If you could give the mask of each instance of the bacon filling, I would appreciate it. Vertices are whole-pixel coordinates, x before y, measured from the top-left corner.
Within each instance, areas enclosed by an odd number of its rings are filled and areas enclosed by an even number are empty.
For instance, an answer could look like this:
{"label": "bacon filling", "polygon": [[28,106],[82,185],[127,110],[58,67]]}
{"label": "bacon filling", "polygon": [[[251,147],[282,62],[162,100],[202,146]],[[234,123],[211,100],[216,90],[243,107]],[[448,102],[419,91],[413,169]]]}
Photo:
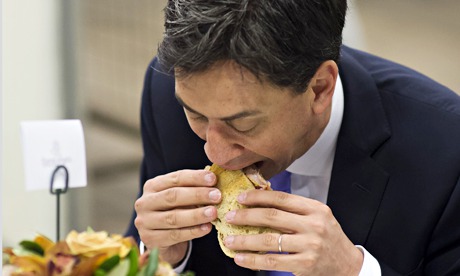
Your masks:
{"label": "bacon filling", "polygon": [[259,172],[254,166],[250,166],[250,167],[245,168],[244,167],[243,172],[254,185],[256,189],[263,190],[271,190],[270,186],[270,182],[266,180],[261,176]]}

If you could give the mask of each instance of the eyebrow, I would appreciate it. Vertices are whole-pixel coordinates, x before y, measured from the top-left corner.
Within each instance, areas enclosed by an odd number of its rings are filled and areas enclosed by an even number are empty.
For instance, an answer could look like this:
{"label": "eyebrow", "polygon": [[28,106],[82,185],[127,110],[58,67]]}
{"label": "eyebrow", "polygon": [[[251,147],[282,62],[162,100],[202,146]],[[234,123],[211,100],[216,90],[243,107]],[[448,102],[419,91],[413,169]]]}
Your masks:
{"label": "eyebrow", "polygon": [[[230,121],[242,118],[244,117],[253,116],[261,113],[260,111],[256,110],[246,110],[248,111],[244,111],[225,117],[219,118],[220,120],[225,121]],[[207,117],[197,111],[192,108],[185,103],[184,102],[176,92],[175,95],[175,96],[180,105],[182,106],[189,111],[198,115],[205,117]]]}

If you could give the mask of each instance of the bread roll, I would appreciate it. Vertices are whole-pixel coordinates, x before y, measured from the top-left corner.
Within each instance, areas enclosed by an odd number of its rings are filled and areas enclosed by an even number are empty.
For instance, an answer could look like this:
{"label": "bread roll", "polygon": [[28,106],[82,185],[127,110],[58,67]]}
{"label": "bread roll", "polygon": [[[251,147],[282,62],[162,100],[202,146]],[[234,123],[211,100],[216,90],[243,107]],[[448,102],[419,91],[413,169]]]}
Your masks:
{"label": "bread roll", "polygon": [[232,171],[224,169],[215,164],[210,167],[205,167],[217,175],[217,183],[216,187],[222,192],[222,199],[221,203],[217,205],[217,219],[212,222],[218,232],[218,240],[222,250],[228,256],[232,258],[239,252],[229,249],[224,245],[224,241],[227,236],[236,235],[250,235],[266,233],[279,233],[278,231],[265,227],[243,226],[228,224],[225,219],[225,216],[229,211],[238,209],[251,208],[246,206],[239,204],[236,199],[238,195],[244,191],[247,191],[255,189],[262,189],[271,190],[270,183],[257,173],[257,171],[252,169],[245,170],[246,174],[243,171],[239,170]]}

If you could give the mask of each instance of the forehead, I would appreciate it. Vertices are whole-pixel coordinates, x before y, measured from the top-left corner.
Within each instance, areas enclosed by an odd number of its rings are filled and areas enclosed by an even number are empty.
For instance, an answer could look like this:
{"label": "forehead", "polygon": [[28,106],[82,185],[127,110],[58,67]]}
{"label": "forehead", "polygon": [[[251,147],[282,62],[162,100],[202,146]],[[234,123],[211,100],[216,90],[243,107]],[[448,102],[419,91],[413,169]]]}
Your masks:
{"label": "forehead", "polygon": [[244,67],[231,60],[217,62],[204,71],[189,73],[185,73],[181,72],[180,68],[175,70],[176,84],[179,84],[180,88],[189,89],[193,89],[198,87],[203,84],[215,86],[224,85],[229,86],[244,87],[261,85],[265,85],[269,82],[264,82]]}
{"label": "forehead", "polygon": [[226,107],[230,106],[239,107],[249,107],[253,108],[254,106],[264,104],[271,93],[275,88],[261,81],[248,70],[232,61],[226,61],[214,65],[209,69],[203,72],[195,73],[182,77],[176,77],[176,95],[187,105],[198,111],[201,108],[205,108],[209,105],[215,105],[219,107]]}

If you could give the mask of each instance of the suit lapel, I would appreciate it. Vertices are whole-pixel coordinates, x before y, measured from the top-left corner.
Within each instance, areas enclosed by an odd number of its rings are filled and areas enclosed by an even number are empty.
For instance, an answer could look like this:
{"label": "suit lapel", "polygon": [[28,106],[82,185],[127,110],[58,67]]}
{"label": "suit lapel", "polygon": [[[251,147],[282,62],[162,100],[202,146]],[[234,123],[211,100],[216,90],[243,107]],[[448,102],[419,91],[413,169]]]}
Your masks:
{"label": "suit lapel", "polygon": [[368,234],[378,210],[388,179],[388,174],[384,171],[367,155],[362,152],[357,148],[347,139],[343,137],[337,146],[336,158],[335,158],[328,198],[328,204],[347,235],[355,244],[364,245]]}
{"label": "suit lapel", "polygon": [[327,202],[348,237],[356,244],[364,245],[376,215],[388,181],[389,176],[371,157],[390,136],[390,129],[385,116],[379,93],[373,79],[347,52],[346,47],[342,52],[340,68],[341,77],[344,88],[344,96],[345,100],[343,121],[338,139]]}

